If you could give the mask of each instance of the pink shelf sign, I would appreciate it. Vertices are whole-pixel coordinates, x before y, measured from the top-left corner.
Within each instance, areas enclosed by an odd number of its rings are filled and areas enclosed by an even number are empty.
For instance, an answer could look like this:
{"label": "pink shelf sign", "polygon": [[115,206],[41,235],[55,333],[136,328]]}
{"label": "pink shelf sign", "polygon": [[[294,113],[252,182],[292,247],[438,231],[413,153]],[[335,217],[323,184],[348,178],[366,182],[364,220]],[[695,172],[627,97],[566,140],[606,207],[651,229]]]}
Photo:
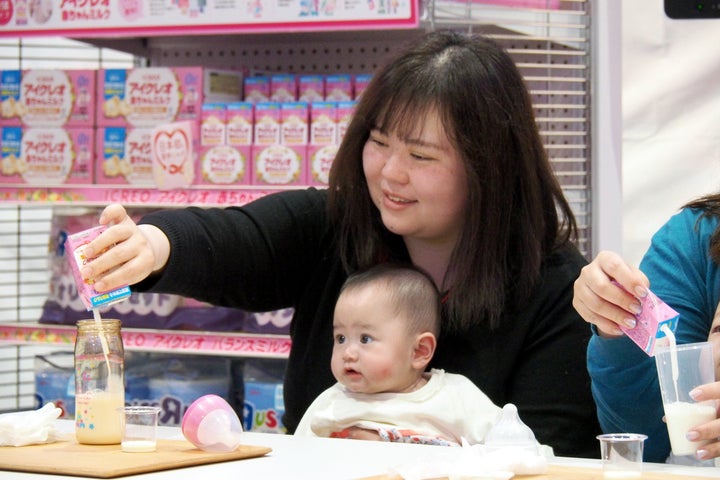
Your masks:
{"label": "pink shelf sign", "polygon": [[358,30],[415,28],[419,25],[418,0],[340,0],[324,2],[301,0],[294,2],[276,2],[268,0],[225,0],[221,2],[177,1],[144,2],[140,0],[124,0],[62,1],[40,0],[35,8],[27,8],[28,0],[0,0],[0,37],[44,36],[55,35],[79,38],[99,37],[216,34],[313,30]]}
{"label": "pink shelf sign", "polygon": [[[122,333],[123,343],[126,350],[165,352],[196,354],[242,356],[261,358],[286,358],[290,352],[291,340],[285,335],[238,333],[226,333],[134,329],[124,329]],[[76,326],[55,326],[23,324],[0,324],[0,344],[21,344],[73,346],[75,341]]]}

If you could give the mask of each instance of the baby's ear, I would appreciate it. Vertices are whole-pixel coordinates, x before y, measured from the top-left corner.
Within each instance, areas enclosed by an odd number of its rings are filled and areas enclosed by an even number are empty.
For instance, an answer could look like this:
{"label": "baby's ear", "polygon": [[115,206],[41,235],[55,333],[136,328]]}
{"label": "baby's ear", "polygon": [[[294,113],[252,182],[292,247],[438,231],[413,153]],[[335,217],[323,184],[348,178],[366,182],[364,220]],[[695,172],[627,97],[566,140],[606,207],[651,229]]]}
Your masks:
{"label": "baby's ear", "polygon": [[436,338],[431,332],[425,332],[417,335],[415,347],[413,354],[413,366],[420,370],[424,370],[429,363],[433,356],[436,348]]}

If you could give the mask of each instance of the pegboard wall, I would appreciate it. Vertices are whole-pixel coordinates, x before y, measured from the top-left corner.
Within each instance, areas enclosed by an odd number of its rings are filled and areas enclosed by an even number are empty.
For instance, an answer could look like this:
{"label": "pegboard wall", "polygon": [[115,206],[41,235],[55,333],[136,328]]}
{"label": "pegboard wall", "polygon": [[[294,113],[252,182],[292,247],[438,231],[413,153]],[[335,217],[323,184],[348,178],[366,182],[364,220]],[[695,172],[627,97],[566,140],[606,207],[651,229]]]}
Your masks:
{"label": "pegboard wall", "polygon": [[200,41],[187,42],[183,39],[173,38],[154,38],[148,46],[148,63],[155,66],[189,66],[200,65],[219,68],[242,69],[252,72],[309,74],[314,73],[368,73],[374,71],[388,55],[404,43],[418,37],[422,32],[417,29],[379,32],[355,32],[351,35],[344,32],[304,32],[300,34],[265,34],[234,36],[209,36]]}

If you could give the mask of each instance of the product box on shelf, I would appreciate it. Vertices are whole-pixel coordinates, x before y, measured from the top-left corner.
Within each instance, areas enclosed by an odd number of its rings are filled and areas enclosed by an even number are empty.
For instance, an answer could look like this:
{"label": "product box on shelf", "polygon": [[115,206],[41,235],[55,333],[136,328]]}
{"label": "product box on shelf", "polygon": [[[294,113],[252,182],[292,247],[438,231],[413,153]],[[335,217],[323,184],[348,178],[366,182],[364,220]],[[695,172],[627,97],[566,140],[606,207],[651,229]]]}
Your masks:
{"label": "product box on shelf", "polygon": [[309,139],[309,106],[307,102],[301,102],[282,102],[280,108],[280,143],[284,145],[300,145],[307,144]]}
{"label": "product box on shelf", "polygon": [[337,143],[337,102],[315,102],[311,104],[310,141],[310,145],[327,145]]}
{"label": "product box on shelf", "polygon": [[226,129],[226,139],[228,145],[237,146],[245,146],[253,144],[254,132],[254,105],[250,102],[231,102],[226,105],[226,116],[227,120]]}
{"label": "product box on shelf", "polygon": [[263,75],[244,77],[244,101],[255,104],[270,101],[270,77]]}
{"label": "product box on shelf", "polygon": [[307,154],[308,161],[307,162],[307,181],[308,185],[319,186],[327,186],[329,182],[329,173],[339,146],[338,144],[316,145],[308,145]]}
{"label": "product box on shelf", "polygon": [[281,104],[278,102],[260,102],[255,105],[254,140],[254,144],[268,146],[280,143],[281,137]]}
{"label": "product box on shelf", "polygon": [[353,115],[358,101],[351,101],[337,102],[337,143],[339,144],[342,140],[346,132]]}
{"label": "product box on shelf", "polygon": [[251,153],[251,145],[218,145],[209,147],[200,147],[199,159],[200,167],[200,173],[196,183],[202,185],[246,185],[250,183],[251,175],[250,163]]}
{"label": "product box on shelf", "polygon": [[282,74],[273,74],[270,78],[270,100],[277,102],[293,102],[297,100],[297,77],[293,74],[284,73]]}
{"label": "product box on shelf", "polygon": [[94,130],[89,128],[30,127],[5,126],[0,128],[0,183],[20,183],[40,186],[70,184],[92,184],[94,175],[93,155],[94,147]]}
{"label": "product box on shelf", "polygon": [[[241,100],[242,72],[210,70],[200,67],[150,67],[131,69],[103,69],[98,71],[96,119],[98,126],[130,126],[151,128],[164,123],[189,120],[200,120],[202,104],[206,102],[231,101]],[[206,81],[213,74],[235,77],[237,85],[229,87],[227,93],[218,90],[232,84],[232,82]]]}
{"label": "product box on shelf", "polygon": [[226,105],[223,103],[203,103],[200,126],[200,147],[224,145],[227,141],[226,133],[227,117]]}
{"label": "product box on shelf", "polygon": [[372,74],[357,74],[354,78],[354,91],[353,95],[355,100],[358,100],[367,87],[367,86],[372,78]]}
{"label": "product box on shelf", "polygon": [[300,75],[298,78],[298,100],[300,101],[313,102],[324,101],[325,97],[324,75]]}
{"label": "product box on shelf", "polygon": [[286,145],[276,144],[274,145],[253,145],[252,150],[252,184],[268,186],[293,185],[306,185],[306,171],[307,145]]}
{"label": "product box on shelf", "polygon": [[325,78],[325,101],[347,101],[353,99],[353,77],[349,74],[336,74],[334,75],[327,75]]}
{"label": "product box on shelf", "polygon": [[271,433],[285,433],[285,428],[282,423],[282,417],[285,411],[283,392],[283,382],[286,360],[256,359],[246,359],[244,367],[243,377],[244,387],[244,405],[242,418],[244,430]]}
{"label": "product box on shelf", "polygon": [[120,184],[151,187],[155,185],[155,179],[153,175],[152,150],[151,144],[152,138],[152,129],[146,128],[120,127],[99,127],[96,132],[95,177],[95,183],[102,185],[113,184]]}
{"label": "product box on shelf", "polygon": [[152,130],[151,139],[151,150],[153,169],[153,174],[157,188],[161,190],[167,190],[187,187],[194,183],[195,175],[195,165],[198,149],[198,123],[191,121],[184,121],[158,125]]}
{"label": "product box on shelf", "polygon": [[35,389],[35,408],[38,409],[51,402],[62,411],[59,418],[74,419],[75,411],[74,356],[72,352],[58,351],[42,355],[36,355],[34,361]]}
{"label": "product box on shelf", "polygon": [[95,122],[95,108],[96,72],[92,70],[28,69],[24,70],[0,70],[0,116],[3,125],[9,125],[35,127],[92,127]]}

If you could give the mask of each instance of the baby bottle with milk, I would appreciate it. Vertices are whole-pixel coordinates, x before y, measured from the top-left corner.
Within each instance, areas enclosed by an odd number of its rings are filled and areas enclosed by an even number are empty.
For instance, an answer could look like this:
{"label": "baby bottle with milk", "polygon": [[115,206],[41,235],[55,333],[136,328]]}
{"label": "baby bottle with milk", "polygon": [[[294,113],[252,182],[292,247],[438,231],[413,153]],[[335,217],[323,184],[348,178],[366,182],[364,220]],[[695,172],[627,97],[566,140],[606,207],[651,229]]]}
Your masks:
{"label": "baby bottle with milk", "polygon": [[120,320],[80,320],[77,324],[77,336],[75,346],[75,421],[77,442],[84,444],[119,444],[121,440],[121,417],[124,404],[124,350],[120,330],[121,324]]}

